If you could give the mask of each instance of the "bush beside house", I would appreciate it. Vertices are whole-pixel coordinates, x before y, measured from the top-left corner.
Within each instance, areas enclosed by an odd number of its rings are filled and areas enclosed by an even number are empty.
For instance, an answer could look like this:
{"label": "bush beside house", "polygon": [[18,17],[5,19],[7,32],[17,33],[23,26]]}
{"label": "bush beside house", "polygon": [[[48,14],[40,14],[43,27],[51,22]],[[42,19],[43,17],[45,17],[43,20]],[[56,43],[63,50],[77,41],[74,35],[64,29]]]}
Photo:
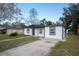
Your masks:
{"label": "bush beside house", "polygon": [[17,36],[19,34],[16,32],[12,33],[11,32],[10,36]]}

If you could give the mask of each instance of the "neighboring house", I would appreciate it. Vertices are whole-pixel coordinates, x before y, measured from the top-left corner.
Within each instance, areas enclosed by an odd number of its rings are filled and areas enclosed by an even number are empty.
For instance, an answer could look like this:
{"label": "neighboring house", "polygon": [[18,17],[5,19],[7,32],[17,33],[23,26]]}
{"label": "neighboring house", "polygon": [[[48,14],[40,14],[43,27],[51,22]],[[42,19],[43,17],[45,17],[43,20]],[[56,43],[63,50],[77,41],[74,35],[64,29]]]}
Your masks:
{"label": "neighboring house", "polygon": [[31,26],[27,26],[24,30],[24,33],[25,35],[36,36],[48,38],[53,38],[62,40],[65,39],[65,28],[64,27],[60,25],[59,27],[58,25],[56,26],[57,25],[47,27],[40,25],[29,25]]}
{"label": "neighboring house", "polygon": [[7,33],[8,35],[12,33],[17,32],[19,34],[24,34],[24,28],[27,27],[23,24],[18,24],[16,25],[15,23],[14,25],[8,26],[7,29]]}
{"label": "neighboring house", "polygon": [[7,32],[8,35],[12,33],[17,32],[19,34],[24,34],[24,28],[9,28],[8,27]]}
{"label": "neighboring house", "polygon": [[0,25],[0,34],[5,34],[7,30],[6,28]]}

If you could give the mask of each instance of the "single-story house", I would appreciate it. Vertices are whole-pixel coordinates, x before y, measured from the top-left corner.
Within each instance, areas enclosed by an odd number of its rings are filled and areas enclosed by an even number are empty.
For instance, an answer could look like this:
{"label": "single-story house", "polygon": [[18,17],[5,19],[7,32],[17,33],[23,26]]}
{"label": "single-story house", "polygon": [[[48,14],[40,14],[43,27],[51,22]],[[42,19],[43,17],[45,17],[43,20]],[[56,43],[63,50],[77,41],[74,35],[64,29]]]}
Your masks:
{"label": "single-story house", "polygon": [[31,26],[27,26],[24,30],[24,34],[26,35],[35,36],[47,38],[53,38],[61,40],[64,40],[65,38],[65,30],[64,26],[61,25],[57,26],[59,25],[50,26],[46,27],[41,25],[29,25]]}
{"label": "single-story house", "polygon": [[6,34],[10,35],[12,33],[17,32],[19,34],[24,34],[24,29],[22,28],[9,28],[8,27],[7,32]]}

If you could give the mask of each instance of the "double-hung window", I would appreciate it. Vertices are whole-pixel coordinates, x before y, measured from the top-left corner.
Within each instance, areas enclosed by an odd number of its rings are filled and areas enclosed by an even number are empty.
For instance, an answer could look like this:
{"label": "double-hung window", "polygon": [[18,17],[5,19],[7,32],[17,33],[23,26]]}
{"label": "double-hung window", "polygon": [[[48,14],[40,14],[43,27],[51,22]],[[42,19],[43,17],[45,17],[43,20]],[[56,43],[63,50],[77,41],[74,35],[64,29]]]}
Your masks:
{"label": "double-hung window", "polygon": [[40,28],[39,31],[40,34],[42,34],[42,28]]}
{"label": "double-hung window", "polygon": [[31,32],[30,31],[29,27],[28,29],[27,27],[27,33]]}
{"label": "double-hung window", "polygon": [[49,30],[49,34],[51,35],[55,35],[55,27],[50,27]]}

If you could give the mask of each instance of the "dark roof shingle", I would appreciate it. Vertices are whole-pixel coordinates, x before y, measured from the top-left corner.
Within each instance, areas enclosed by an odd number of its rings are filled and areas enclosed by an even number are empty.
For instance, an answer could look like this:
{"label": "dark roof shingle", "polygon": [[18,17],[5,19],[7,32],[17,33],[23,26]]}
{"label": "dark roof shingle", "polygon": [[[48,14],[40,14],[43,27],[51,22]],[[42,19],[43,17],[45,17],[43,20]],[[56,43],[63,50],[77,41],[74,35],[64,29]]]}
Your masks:
{"label": "dark roof shingle", "polygon": [[27,28],[44,28],[46,26],[40,25],[31,25],[29,26],[25,27]]}

